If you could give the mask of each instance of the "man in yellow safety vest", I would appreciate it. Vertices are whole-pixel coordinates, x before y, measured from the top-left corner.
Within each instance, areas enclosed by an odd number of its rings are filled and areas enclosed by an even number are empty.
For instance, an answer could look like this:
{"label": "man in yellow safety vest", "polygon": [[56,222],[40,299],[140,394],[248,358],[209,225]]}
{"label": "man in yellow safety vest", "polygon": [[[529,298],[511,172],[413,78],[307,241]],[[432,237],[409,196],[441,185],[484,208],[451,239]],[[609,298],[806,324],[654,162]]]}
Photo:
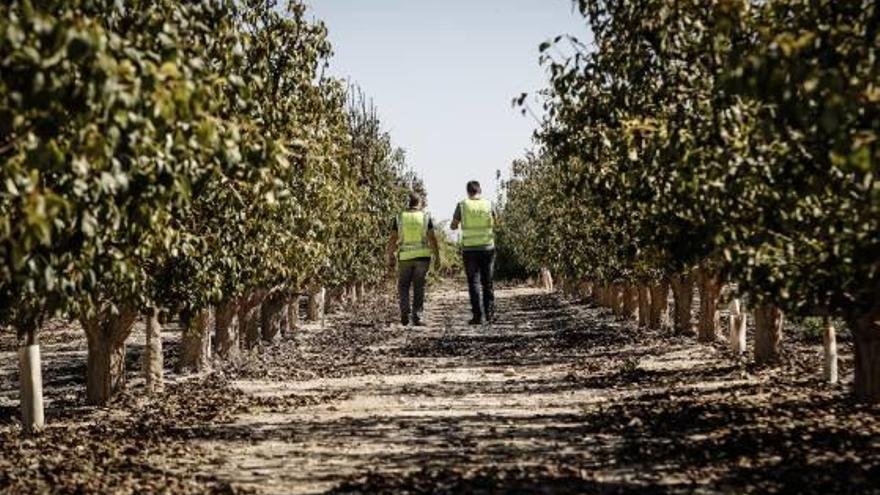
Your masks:
{"label": "man in yellow safety vest", "polygon": [[495,310],[493,285],[495,252],[494,239],[494,230],[495,220],[491,202],[481,197],[481,187],[478,181],[469,181],[466,187],[468,197],[457,205],[450,228],[456,230],[462,226],[461,243],[470,301],[473,317],[468,324],[478,325],[484,322],[493,322],[495,318]]}
{"label": "man in yellow safety vest", "polygon": [[[439,259],[438,246],[431,217],[423,208],[422,198],[418,193],[410,192],[408,208],[395,218],[394,227],[391,233],[388,246],[388,261],[392,268],[397,261],[398,271],[398,283],[399,303],[402,325],[408,325],[411,321],[414,326],[424,326],[423,315],[426,278],[433,252],[435,259]],[[410,302],[410,290],[412,286],[412,306]]]}

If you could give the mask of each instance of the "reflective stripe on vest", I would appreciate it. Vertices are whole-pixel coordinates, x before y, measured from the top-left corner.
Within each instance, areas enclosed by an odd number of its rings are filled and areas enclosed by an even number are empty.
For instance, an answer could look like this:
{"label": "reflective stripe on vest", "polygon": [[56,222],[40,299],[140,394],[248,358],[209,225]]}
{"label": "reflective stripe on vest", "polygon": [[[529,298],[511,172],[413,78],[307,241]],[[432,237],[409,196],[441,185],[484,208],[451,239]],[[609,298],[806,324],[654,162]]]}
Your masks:
{"label": "reflective stripe on vest", "polygon": [[488,200],[482,199],[466,199],[460,203],[462,234],[461,242],[463,247],[469,247],[490,246],[494,245],[494,222],[491,209],[491,204]]}
{"label": "reflective stripe on vest", "polygon": [[429,220],[429,216],[424,211],[405,211],[399,215],[398,221],[399,251],[398,250],[399,259],[403,261],[417,258],[430,257],[431,252],[428,246],[427,236]]}

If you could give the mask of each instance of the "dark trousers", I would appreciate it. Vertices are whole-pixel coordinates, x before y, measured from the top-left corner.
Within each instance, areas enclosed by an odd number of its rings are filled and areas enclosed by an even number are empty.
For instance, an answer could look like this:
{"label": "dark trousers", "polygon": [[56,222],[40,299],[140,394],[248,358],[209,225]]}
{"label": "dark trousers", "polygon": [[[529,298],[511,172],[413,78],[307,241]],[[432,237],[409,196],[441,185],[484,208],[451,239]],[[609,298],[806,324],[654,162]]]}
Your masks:
{"label": "dark trousers", "polygon": [[[408,322],[411,313],[414,320],[421,320],[424,307],[426,277],[431,260],[421,259],[412,260],[399,261],[398,287],[401,321]],[[410,290],[411,286],[413,294],[412,309],[410,303]]]}
{"label": "dark trousers", "polygon": [[463,256],[465,271],[467,277],[468,289],[473,317],[478,318],[484,316],[488,319],[493,319],[495,310],[493,282],[495,250],[485,251],[464,251]]}

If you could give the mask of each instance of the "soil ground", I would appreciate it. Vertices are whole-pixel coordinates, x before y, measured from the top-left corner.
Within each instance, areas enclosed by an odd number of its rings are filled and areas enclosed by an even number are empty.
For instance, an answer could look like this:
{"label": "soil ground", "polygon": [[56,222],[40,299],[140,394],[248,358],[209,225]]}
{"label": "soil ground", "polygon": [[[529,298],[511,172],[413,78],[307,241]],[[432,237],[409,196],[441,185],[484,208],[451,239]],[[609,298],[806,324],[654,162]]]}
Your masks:
{"label": "soil ground", "polygon": [[[445,284],[431,289],[426,327],[410,328],[387,324],[394,319],[393,301],[383,296],[331,318],[326,328],[306,324],[270,347],[247,352],[206,375],[180,378],[170,372],[167,393],[156,399],[144,398],[135,372],[142,345],[137,335],[129,350],[132,375],[128,390],[109,408],[90,408],[83,405],[84,345],[81,330],[64,327],[44,333],[43,349],[49,428],[33,438],[24,437],[18,429],[14,341],[7,333],[0,341],[0,491],[12,493],[70,492],[295,493],[880,493],[880,408],[850,402],[846,382],[832,386],[821,382],[821,343],[786,337],[784,361],[771,368],[754,369],[746,357],[731,356],[723,344],[697,345],[692,337],[642,329],[632,323],[615,321],[603,308],[517,285],[498,290],[499,322],[490,326],[468,327],[467,295],[457,286]],[[166,335],[167,366],[173,365],[177,330],[170,326]],[[840,376],[850,376],[851,352],[844,338]]]}

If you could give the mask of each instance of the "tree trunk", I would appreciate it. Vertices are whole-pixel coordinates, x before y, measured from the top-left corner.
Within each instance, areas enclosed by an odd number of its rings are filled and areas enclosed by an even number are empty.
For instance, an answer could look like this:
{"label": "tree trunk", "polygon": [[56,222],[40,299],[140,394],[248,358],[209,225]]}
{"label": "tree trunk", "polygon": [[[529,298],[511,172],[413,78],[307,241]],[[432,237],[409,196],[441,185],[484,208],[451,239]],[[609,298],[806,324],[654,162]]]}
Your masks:
{"label": "tree trunk", "polygon": [[288,301],[287,307],[288,309],[288,329],[292,331],[298,329],[300,322],[300,299],[298,295],[293,295]]}
{"label": "tree trunk", "polygon": [[244,320],[240,319],[240,330],[242,334],[245,348],[250,350],[258,346],[262,336],[262,330],[261,326],[262,318],[262,303],[260,303],[249,307],[245,315]]}
{"label": "tree trunk", "polygon": [[854,343],[854,396],[861,401],[875,403],[880,402],[880,305],[875,304],[871,311],[859,317],[851,318],[849,324],[852,331]]}
{"label": "tree trunk", "polygon": [[162,349],[161,325],[159,321],[159,310],[154,307],[145,312],[145,326],[146,340],[143,358],[143,369],[146,393],[151,395],[156,393],[160,393],[164,388],[164,378],[163,373],[164,363]]}
{"label": "tree trunk", "polygon": [[590,282],[582,280],[577,283],[576,292],[577,290],[577,296],[580,301],[587,301],[591,299],[592,288]]}
{"label": "tree trunk", "polygon": [[228,298],[220,303],[215,310],[215,330],[214,349],[218,356],[225,358],[234,356],[240,351],[240,343],[239,304],[237,298]]}
{"label": "tree trunk", "polygon": [[364,282],[358,282],[355,287],[356,291],[356,295],[359,301],[363,301],[366,296],[366,287]]}
{"label": "tree trunk", "polygon": [[263,342],[273,342],[279,334],[284,334],[288,332],[288,309],[286,306],[287,295],[282,291],[273,291],[264,301],[261,310],[261,334]]}
{"label": "tree trunk", "polygon": [[627,320],[636,320],[638,317],[638,291],[634,285],[629,283],[623,284],[623,318]]}
{"label": "tree trunk", "polygon": [[541,270],[541,286],[545,291],[552,292],[554,289],[553,279],[551,273],[546,267]]}
{"label": "tree trunk", "polygon": [[610,295],[610,304],[613,315],[618,318],[622,317],[623,313],[623,293],[621,284],[617,283],[612,283],[610,287],[611,290]]}
{"label": "tree trunk", "polygon": [[177,370],[192,370],[200,372],[210,369],[212,330],[214,326],[214,316],[212,308],[207,308],[198,311],[194,314],[184,319],[185,326],[181,342],[181,352]]}
{"label": "tree trunk", "polygon": [[638,324],[642,327],[647,327],[650,314],[650,291],[647,285],[638,285]]}
{"label": "tree trunk", "polygon": [[324,300],[324,314],[332,314],[336,313],[342,305],[345,291],[344,288],[335,287],[325,291]]}
{"label": "tree trunk", "polygon": [[307,319],[312,322],[320,322],[322,327],[324,326],[325,316],[325,307],[326,289],[322,287],[318,287],[310,292]]}
{"label": "tree trunk", "polygon": [[648,326],[649,328],[659,330],[663,324],[664,320],[668,319],[668,299],[669,285],[666,280],[661,280],[651,286],[650,303],[650,312]]}
{"label": "tree trunk", "polygon": [[697,275],[700,298],[698,325],[698,340],[702,342],[714,342],[717,338],[720,326],[720,318],[718,308],[718,303],[720,296],[722,282],[720,274],[716,271],[704,268],[700,268]]}
{"label": "tree trunk", "polygon": [[610,292],[609,296],[610,308],[614,316],[618,318],[622,317],[623,313],[623,295],[622,286],[617,283],[612,283],[610,286]]}
{"label": "tree trunk", "polygon": [[830,318],[826,317],[823,322],[824,365],[824,379],[830,383],[838,383],[838,362],[836,336],[836,332],[834,327],[831,322]]}
{"label": "tree trunk", "polygon": [[729,342],[732,352],[736,354],[742,354],[746,352],[746,347],[747,313],[742,309],[741,300],[735,297],[730,303],[729,326]]}
{"label": "tree trunk", "polygon": [[131,305],[118,307],[118,313],[114,313],[113,309],[107,306],[99,310],[97,315],[81,318],[81,323],[86,332],[88,349],[87,364],[87,403],[94,405],[104,405],[117,392],[125,386],[125,342],[131,332],[139,312]]}
{"label": "tree trunk", "polygon": [[37,329],[27,331],[27,344],[19,349],[19,372],[21,417],[23,430],[27,433],[33,433],[42,429],[45,425],[40,349],[37,339]]}
{"label": "tree trunk", "polygon": [[602,293],[602,307],[607,309],[613,313],[613,288],[612,284],[606,284],[603,284]]}
{"label": "tree trunk", "polygon": [[761,365],[778,361],[780,354],[784,317],[781,311],[773,305],[763,305],[755,308],[755,359],[756,363]]}
{"label": "tree trunk", "polygon": [[693,289],[693,277],[691,273],[686,272],[679,274],[673,275],[671,279],[674,301],[674,316],[673,320],[674,330],[677,334],[690,335],[694,335],[694,327],[692,315]]}
{"label": "tree trunk", "polygon": [[266,290],[258,289],[250,292],[247,296],[240,299],[238,315],[240,339],[245,349],[251,349],[255,347],[259,344],[261,337],[261,306],[266,296]]}

